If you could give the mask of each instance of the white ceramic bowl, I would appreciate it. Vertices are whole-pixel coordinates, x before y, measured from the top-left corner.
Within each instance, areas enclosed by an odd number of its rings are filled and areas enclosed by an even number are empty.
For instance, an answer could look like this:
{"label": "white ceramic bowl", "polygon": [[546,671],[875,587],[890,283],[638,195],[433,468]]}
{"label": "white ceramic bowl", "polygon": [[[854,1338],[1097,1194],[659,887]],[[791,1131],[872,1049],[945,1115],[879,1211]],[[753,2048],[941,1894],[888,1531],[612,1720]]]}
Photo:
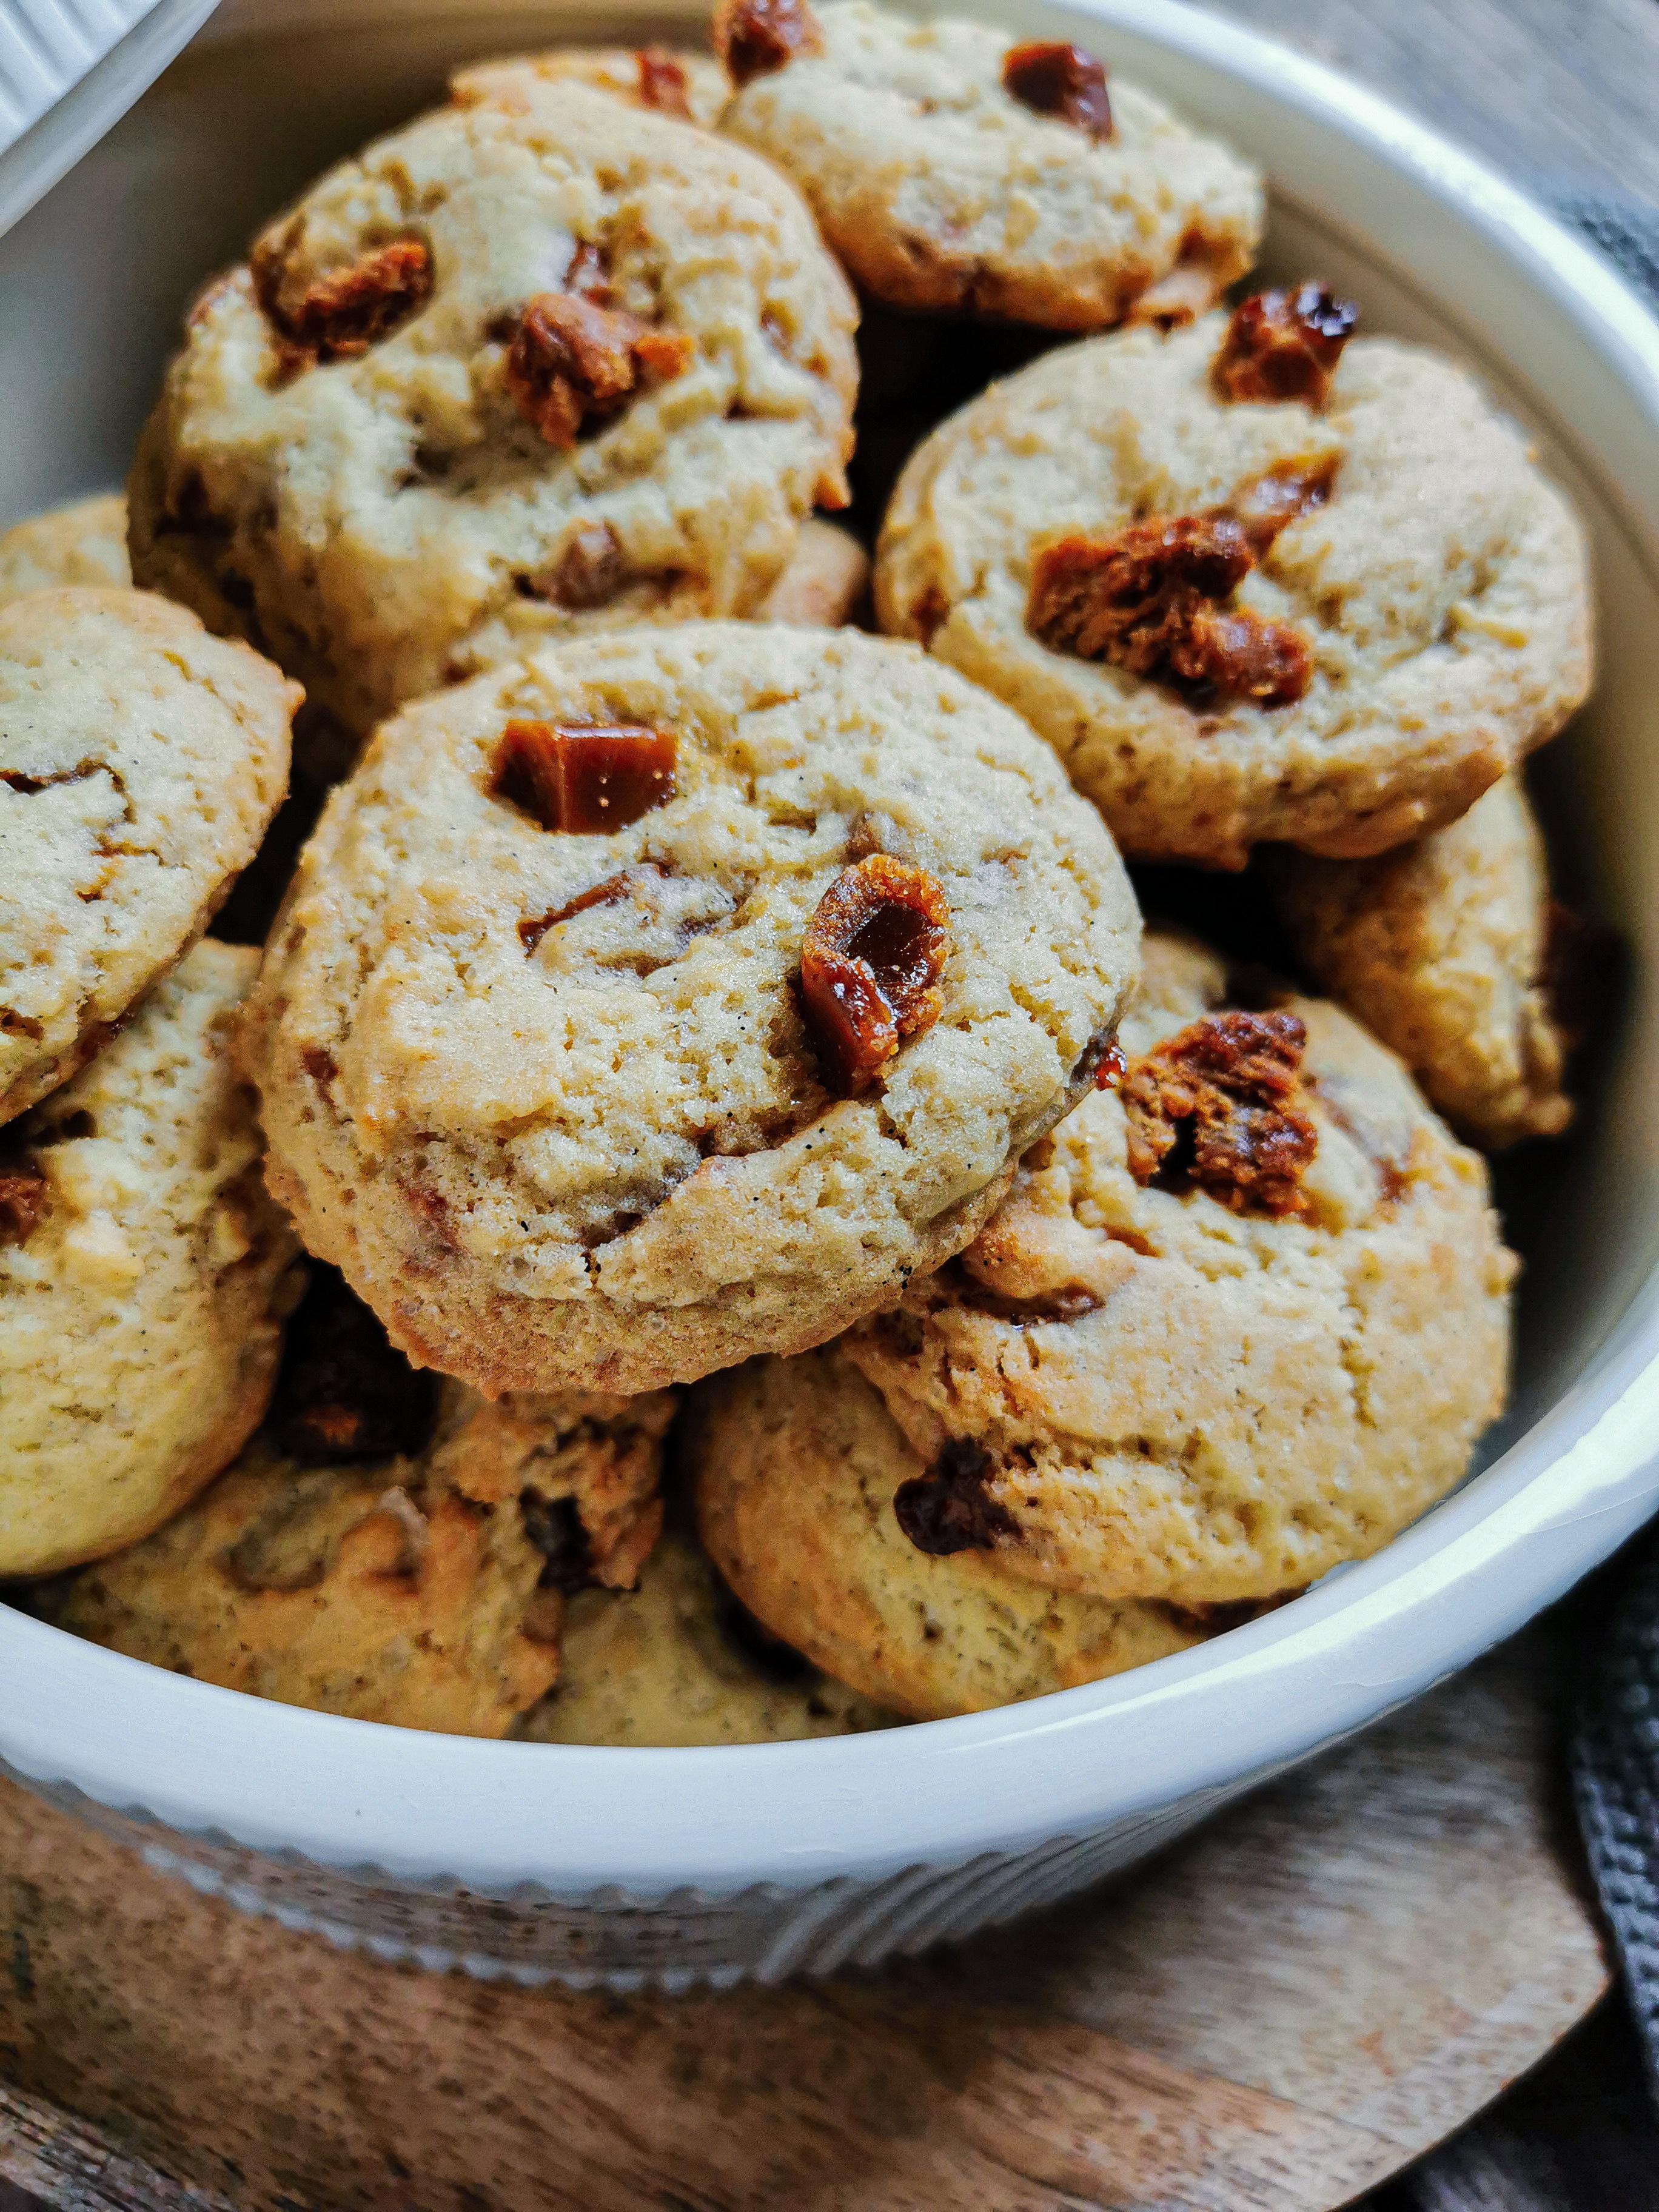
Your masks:
{"label": "white ceramic bowl", "polygon": [[[690,1752],[527,1747],[403,1733],[263,1703],[144,1668],[0,1609],[0,1755],[13,1775],[131,1838],[151,1861],[245,1905],[394,1954],[532,1979],[715,1981],[866,1960],[1007,1917],[1129,1863],[1243,1790],[1400,1705],[1520,1624],[1634,1529],[1659,1498],[1659,1042],[1652,986],[1659,960],[1659,329],[1601,262],[1501,182],[1380,100],[1282,47],[1165,0],[1092,0],[1071,8],[1012,0],[995,12],[1020,28],[1081,39],[1252,152],[1273,174],[1272,269],[1328,276],[1364,301],[1368,326],[1431,337],[1474,359],[1536,429],[1549,464],[1576,491],[1595,532],[1605,666],[1596,702],[1545,763],[1552,828],[1588,860],[1598,902],[1632,946],[1634,982],[1606,1082],[1573,1147],[1534,1168],[1518,1196],[1533,1220],[1516,1407],[1480,1474],[1389,1549],[1258,1623],[1127,1677],[983,1716],[835,1741]],[[0,519],[118,477],[190,291],[276,204],[331,158],[422,105],[453,58],[568,36],[696,35],[691,8],[473,7],[463,21],[428,0],[232,0],[186,56],[0,247]]]}

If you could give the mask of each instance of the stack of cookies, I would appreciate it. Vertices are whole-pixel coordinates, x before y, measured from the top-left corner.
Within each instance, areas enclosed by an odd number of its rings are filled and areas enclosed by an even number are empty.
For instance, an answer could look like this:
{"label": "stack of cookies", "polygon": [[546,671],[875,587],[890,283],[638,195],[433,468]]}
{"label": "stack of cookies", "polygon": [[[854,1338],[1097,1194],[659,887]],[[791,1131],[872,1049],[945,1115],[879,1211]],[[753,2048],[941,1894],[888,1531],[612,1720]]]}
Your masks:
{"label": "stack of cookies", "polygon": [[720,0],[708,54],[578,49],[470,66],[446,102],[326,174],[200,295],[137,449],[129,487],[0,537],[0,1569],[13,1601],[64,1629],[204,1681],[384,1723],[548,1742],[702,1744],[821,1735],[978,1711],[1097,1680],[1220,1636],[1386,1541],[1458,1483],[1507,1395],[1513,1275],[1482,1152],[1560,1133],[1571,1117],[1559,908],[1520,767],[1584,698],[1593,657],[1583,533],[1516,428],[1456,362],[1377,336],[1316,280],[1238,295],[1261,245],[1264,193],[1251,165],[1079,49],[839,0]]}

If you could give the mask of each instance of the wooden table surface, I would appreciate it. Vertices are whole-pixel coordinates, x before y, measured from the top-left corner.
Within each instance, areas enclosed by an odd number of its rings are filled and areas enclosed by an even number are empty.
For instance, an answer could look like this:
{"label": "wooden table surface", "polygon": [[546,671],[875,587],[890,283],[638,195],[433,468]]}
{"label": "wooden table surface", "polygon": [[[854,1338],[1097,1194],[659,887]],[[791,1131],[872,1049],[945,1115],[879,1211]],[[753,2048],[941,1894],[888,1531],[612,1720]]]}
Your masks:
{"label": "wooden table surface", "polygon": [[[945,2097],[967,2022],[997,2023],[1000,2106],[951,2108],[960,2140],[930,2160],[908,2137],[927,2103],[917,2078],[854,2076],[878,2105],[872,2131],[811,2082],[779,2081],[768,2098],[737,2079],[705,2085],[750,2181],[718,2187],[713,2170],[657,2138],[694,2111],[696,2016],[667,2033],[651,2084],[664,2104],[633,2124],[614,2088],[530,2044],[502,2053],[520,2101],[503,2092],[500,2121],[520,2150],[574,2138],[602,2167],[604,2128],[623,2126],[636,2185],[610,2180],[605,2204],[1006,2206],[1024,2212],[1121,2203],[1285,2208],[1338,2203],[1387,2169],[1364,2162],[1366,2133],[1395,2130],[1402,2158],[1468,2114],[1591,2002],[1604,1980],[1565,1831],[1549,1827],[1535,1743],[1533,1784],[1506,1832],[1529,1875],[1458,1960],[1497,1959],[1523,1895],[1539,1912],[1536,1981],[1384,2094],[1344,2107],[1345,2071],[1367,2033],[1382,2052],[1400,2021],[1377,1990],[1371,2027],[1298,1977],[1310,1955],[1287,1932],[1282,1960],[1258,1943],[1248,1976],[1216,1974],[1192,2040],[1158,2057],[1136,2027],[1169,2018],[1170,1990],[1200,1986],[1209,1945],[1237,1964],[1257,1915],[1224,1869],[1248,1841],[1306,1890],[1267,1880],[1260,1917],[1304,1935],[1335,1907],[1291,1847],[1342,1769],[1332,1762],[1237,1813],[1133,1887],[1121,1912],[1052,1918],[1030,1936],[994,1939],[963,1962],[800,1999],[780,1992],[757,2001],[766,2021],[815,2014],[818,2057],[836,2069],[851,2063],[849,2031],[908,2020],[913,2040],[936,2018],[939,2045],[922,2074]],[[439,2165],[468,2141],[440,2125],[447,2085],[380,2070],[372,2124],[353,2130],[341,2115],[371,2093],[353,2042],[424,2013],[447,2020],[453,2052],[524,1997],[441,1984],[411,2000],[410,1977],[386,1974],[375,2017],[340,2011],[349,1969],[319,1949],[314,1984],[335,2002],[313,2037],[283,1996],[265,2022],[257,1969],[276,1969],[279,1935],[230,1924],[223,1942],[250,1978],[201,1966],[201,2017],[168,2025],[158,1996],[191,2006],[189,1979],[169,1981],[166,1888],[137,1869],[108,1918],[112,1940],[130,1942],[125,1985],[98,1925],[30,1938],[29,1919],[69,1862],[85,1874],[107,1847],[31,1825],[0,1805],[0,2076],[23,2086],[0,2089],[0,2212],[195,2212],[249,2201],[291,2212],[339,2203],[455,2206],[599,2203],[522,2168],[504,2185],[457,2168],[429,2191],[386,2142],[377,2175],[362,2166],[395,2091],[409,2100],[410,2137]],[[1659,203],[1659,0],[1231,0],[1221,9],[1354,72],[1549,198],[1588,190]],[[1605,2015],[1536,2089],[1376,2202],[1384,2212],[1648,2212],[1659,2205],[1655,2137],[1632,2135],[1639,2087],[1628,2041]],[[1055,1986],[1079,1990],[1077,1948],[1115,1966],[1068,2032],[1097,2067],[1102,2038],[1127,2053],[1119,2095],[1142,2099],[1145,2137],[1133,2186],[1122,2193],[1089,2149],[1105,2124],[1099,2083],[1072,2079],[1048,2045],[1042,2068],[1022,2074],[1023,2010],[1035,1960]],[[1204,2127],[1283,2134],[1284,2159],[1193,2195],[1159,2194],[1184,2137]],[[762,2186],[769,2122],[814,2136],[836,2175],[794,2169],[787,2198]],[[1171,2083],[1198,2048],[1218,2082],[1274,2078],[1280,2093],[1242,2089],[1194,2117]],[[1414,1972],[1410,1917],[1389,1912],[1382,1887],[1362,1917],[1382,1934],[1384,1980]],[[143,2107],[125,2114],[93,2054],[123,2050]],[[248,2110],[246,2053],[267,2036],[274,2103]],[[629,2039],[601,2001],[588,2000],[612,2065]],[[522,2100],[544,2064],[550,2102],[540,2118]],[[869,2177],[887,2159],[891,2185],[860,2191],[846,2175]],[[167,2156],[169,2130],[197,2132],[182,2159]],[[1399,1771],[1372,1805],[1382,1833]],[[574,2001],[547,1996],[549,2025]],[[1333,1942],[1328,1972],[1349,1971]]]}

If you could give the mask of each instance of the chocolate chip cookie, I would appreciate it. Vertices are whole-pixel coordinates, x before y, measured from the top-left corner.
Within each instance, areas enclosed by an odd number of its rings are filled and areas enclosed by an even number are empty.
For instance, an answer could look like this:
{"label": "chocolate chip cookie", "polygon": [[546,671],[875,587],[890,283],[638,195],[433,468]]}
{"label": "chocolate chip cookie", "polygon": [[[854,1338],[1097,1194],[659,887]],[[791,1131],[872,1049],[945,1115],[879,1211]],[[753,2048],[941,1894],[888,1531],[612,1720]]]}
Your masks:
{"label": "chocolate chip cookie", "polygon": [[1263,226],[1260,175],[1232,150],[1188,125],[1146,91],[1113,76],[1096,53],[1062,42],[1016,42],[994,26],[945,18],[922,22],[855,0],[723,0],[715,15],[715,43],[737,88],[720,126],[775,161],[804,191],[833,250],[871,297],[908,310],[969,312],[1073,331],[1109,326],[1130,314],[1181,320],[1203,310],[1250,266]]}
{"label": "chocolate chip cookie", "polygon": [[459,101],[416,121],[329,173],[255,242],[251,258],[204,294],[142,442],[130,488],[135,575],[198,608],[213,628],[260,641],[346,727],[360,733],[396,706],[550,637],[752,611],[779,576],[811,506],[843,504],[855,374],[851,294],[793,187],[755,155],[663,111],[630,105],[582,82],[523,76],[513,99]]}
{"label": "chocolate chip cookie", "polygon": [[1573,511],[1468,372],[1433,352],[1383,338],[1349,337],[1354,311],[1313,284],[1265,295],[1182,330],[1124,331],[1055,351],[975,399],[919,447],[905,469],[886,517],[878,556],[877,611],[883,629],[916,638],[1022,712],[1053,744],[1130,855],[1237,868],[1257,841],[1280,841],[1331,857],[1363,858],[1452,821],[1529,750],[1553,735],[1587,691],[1592,665],[1586,541]]}
{"label": "chocolate chip cookie", "polygon": [[120,1034],[76,1079],[0,1134],[0,1577],[42,1574],[113,1552],[143,1537],[187,1504],[237,1453],[266,1408],[281,1349],[283,1318],[298,1291],[296,1239],[260,1182],[261,1141],[250,1097],[229,1071],[229,1030],[258,963],[252,951],[203,942],[149,995]]}
{"label": "chocolate chip cookie", "polygon": [[145,991],[201,933],[257,848],[286,788],[295,688],[245,646],[210,637],[192,614],[155,596],[131,591],[68,588],[39,592],[0,607],[0,1123],[15,1115],[74,1074]]}
{"label": "chocolate chip cookie", "polygon": [[1071,792],[1051,752],[1001,706],[911,647],[860,634],[711,623],[582,641],[516,663],[411,708],[382,728],[307,848],[252,1006],[243,1060],[262,1097],[273,1183],[313,1251],[340,1266],[409,1355],[483,1389],[652,1389],[749,1356],[819,1342],[961,1249],[989,1215],[1016,1160],[1086,1089],[1135,973],[1139,921],[1123,870],[1094,811]]}

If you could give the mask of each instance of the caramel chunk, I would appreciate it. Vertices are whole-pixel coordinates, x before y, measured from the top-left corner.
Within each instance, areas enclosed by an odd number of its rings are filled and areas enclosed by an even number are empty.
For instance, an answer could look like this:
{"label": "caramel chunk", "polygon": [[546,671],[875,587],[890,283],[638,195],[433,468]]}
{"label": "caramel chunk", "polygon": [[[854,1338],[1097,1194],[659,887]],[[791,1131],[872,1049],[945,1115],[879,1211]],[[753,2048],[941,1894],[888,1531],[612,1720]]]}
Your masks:
{"label": "caramel chunk", "polygon": [[775,71],[799,56],[818,53],[822,49],[821,30],[805,0],[719,0],[712,27],[715,50],[734,85],[741,89],[756,77]]}
{"label": "caramel chunk", "polygon": [[439,1383],[435,1376],[414,1370],[391,1345],[377,1316],[352,1293],[335,1270],[315,1267],[305,1297],[289,1325],[283,1362],[268,1421],[279,1449],[306,1464],[326,1464],[419,1453],[429,1440],[436,1420]]}
{"label": "caramel chunk", "polygon": [[1000,1541],[1018,1538],[1018,1525],[1005,1506],[989,1495],[984,1485],[994,1464],[984,1447],[969,1438],[949,1438],[926,1473],[901,1483],[893,1498],[895,1515],[904,1534],[916,1548],[932,1556],[944,1557],[968,1550],[991,1550]]}
{"label": "caramel chunk", "polygon": [[1303,1022],[1292,1013],[1230,1011],[1205,1017],[1129,1066],[1121,1085],[1128,1124],[1128,1169],[1138,1182],[1177,1190],[1199,1188],[1234,1211],[1289,1216],[1306,1208],[1300,1182],[1316,1150],[1316,1129],[1302,1108],[1301,1066],[1306,1039]]}
{"label": "caramel chunk", "polygon": [[603,834],[624,827],[673,795],[676,740],[672,732],[638,725],[508,723],[493,753],[490,791],[521,808],[548,830]]}
{"label": "caramel chunk", "polygon": [[896,1053],[901,1040],[925,1030],[937,1019],[944,1001],[938,984],[951,948],[949,910],[942,889],[927,872],[877,852],[843,869],[819,902],[806,931],[799,975],[803,1010],[827,1086],[848,1095],[868,1087]]}
{"label": "caramel chunk", "polygon": [[1357,323],[1358,308],[1317,283],[1307,283],[1293,289],[1273,289],[1246,299],[1235,311],[1212,368],[1212,379],[1218,395],[1232,402],[1301,402],[1319,411],[1328,404],[1332,380],[1343,348]]}
{"label": "caramel chunk", "polygon": [[547,442],[563,451],[573,450],[585,425],[610,420],[646,382],[667,380],[684,371],[696,354],[695,342],[687,335],[658,329],[624,312],[607,307],[578,291],[538,295],[523,310],[507,358],[507,383],[520,410]]}
{"label": "caramel chunk", "polygon": [[1006,55],[1002,68],[1002,84],[1012,97],[1033,112],[1068,124],[1099,143],[1111,139],[1114,127],[1104,66],[1084,48],[1063,42],[1032,41],[1012,46]]}
{"label": "caramel chunk", "polygon": [[544,1559],[538,1586],[570,1597],[594,1582],[592,1547],[574,1498],[568,1497],[549,1500],[527,1489],[520,1494],[520,1505],[526,1537]]}
{"label": "caramel chunk", "polygon": [[284,369],[291,373],[311,363],[358,357],[426,303],[433,286],[430,251],[420,240],[404,239],[363,253],[355,262],[317,277],[294,301],[285,297],[282,248],[256,250],[252,265],[255,289],[261,307],[282,340]]}
{"label": "caramel chunk", "polygon": [[532,954],[547,932],[583,912],[599,906],[617,903],[629,896],[641,877],[648,878],[659,872],[650,863],[642,870],[624,869],[579,893],[561,906],[535,917],[520,920],[516,930],[527,956]]}
{"label": "caramel chunk", "polygon": [[1328,455],[1317,458],[1282,462],[1234,492],[1229,511],[1237,518],[1256,558],[1261,559],[1282,529],[1328,501],[1336,473],[1336,456]]}
{"label": "caramel chunk", "polygon": [[628,576],[628,565],[622,543],[609,523],[588,522],[579,525],[568,536],[546,578],[535,580],[537,594],[571,611],[590,611],[609,604],[623,586]]}
{"label": "caramel chunk", "polygon": [[638,51],[637,58],[639,98],[643,106],[689,119],[690,115],[686,71],[680,62],[661,47],[649,46]]}
{"label": "caramel chunk", "polygon": [[0,1246],[25,1244],[43,1219],[49,1205],[49,1185],[44,1174],[28,1159],[15,1158],[0,1160]]}
{"label": "caramel chunk", "polygon": [[1213,690],[1271,707],[1291,703],[1304,694],[1312,672],[1311,653],[1299,632],[1224,603],[1256,561],[1245,527],[1233,514],[1219,509],[1193,516],[1148,519],[1109,538],[1066,537],[1042,549],[1036,559],[1026,620],[1031,633],[1051,649],[1107,661],[1137,675],[1196,691]]}

